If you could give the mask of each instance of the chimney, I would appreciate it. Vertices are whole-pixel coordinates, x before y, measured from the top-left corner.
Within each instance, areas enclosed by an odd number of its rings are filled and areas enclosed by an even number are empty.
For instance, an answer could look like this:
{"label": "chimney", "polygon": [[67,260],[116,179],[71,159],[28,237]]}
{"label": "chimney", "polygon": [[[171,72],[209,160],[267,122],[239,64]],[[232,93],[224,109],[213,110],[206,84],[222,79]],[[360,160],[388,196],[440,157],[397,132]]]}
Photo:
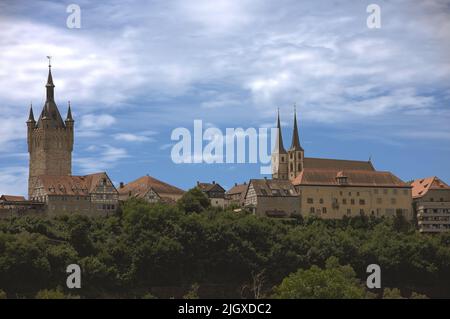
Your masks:
{"label": "chimney", "polygon": [[237,184],[239,183],[235,183],[235,186],[239,185]]}
{"label": "chimney", "polygon": [[264,179],[267,180],[267,176],[265,176]]}
{"label": "chimney", "polygon": [[212,184],[215,184],[215,181],[212,181]]}
{"label": "chimney", "polygon": [[120,182],[120,189],[123,188],[124,188],[124,183],[122,182]]}

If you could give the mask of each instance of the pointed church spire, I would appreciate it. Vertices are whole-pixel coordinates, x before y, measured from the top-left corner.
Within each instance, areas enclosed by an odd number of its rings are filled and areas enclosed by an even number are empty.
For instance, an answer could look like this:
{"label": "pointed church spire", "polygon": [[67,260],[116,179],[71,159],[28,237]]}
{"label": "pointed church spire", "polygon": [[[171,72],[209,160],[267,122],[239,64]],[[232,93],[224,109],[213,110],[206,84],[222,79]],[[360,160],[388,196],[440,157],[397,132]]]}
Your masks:
{"label": "pointed church spire", "polygon": [[72,116],[71,109],[70,101],[68,101],[68,108],[67,117],[65,121],[67,122],[68,121],[72,121],[72,122],[74,121]]}
{"label": "pointed church spire", "polygon": [[36,127],[42,127],[42,120],[49,120],[45,126],[47,127],[60,128],[64,128],[65,126],[54,99],[54,89],[55,85],[53,84],[53,80],[51,70],[51,56],[46,56],[49,60],[48,68],[49,68],[47,81],[46,88],[47,97],[40,116],[37,122]]}
{"label": "pointed church spire", "polygon": [[292,140],[291,150],[302,150],[303,152],[303,149],[300,144],[299,137],[297,122],[296,111],[296,106],[294,103],[294,124]]}
{"label": "pointed church spire", "polygon": [[55,85],[53,84],[53,80],[51,70],[51,56],[47,56],[47,57],[49,60],[49,66],[48,64],[49,69],[48,78],[46,86],[47,92],[47,101],[53,101],[54,99],[54,89]]}
{"label": "pointed church spire", "polygon": [[282,136],[282,133],[280,121],[279,109],[278,107],[277,122],[277,135],[275,145],[274,153],[285,154],[286,152],[286,150],[284,148]]}
{"label": "pointed church spire", "polygon": [[29,117],[27,122],[34,123],[35,121],[33,112],[32,103],[30,105]]}

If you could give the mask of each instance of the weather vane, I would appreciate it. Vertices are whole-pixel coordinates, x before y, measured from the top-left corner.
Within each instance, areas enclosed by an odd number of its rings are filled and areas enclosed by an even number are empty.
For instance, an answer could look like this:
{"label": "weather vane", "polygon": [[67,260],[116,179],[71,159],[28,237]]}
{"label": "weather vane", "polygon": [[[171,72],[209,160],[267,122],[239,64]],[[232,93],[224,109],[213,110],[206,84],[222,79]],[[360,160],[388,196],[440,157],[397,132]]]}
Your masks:
{"label": "weather vane", "polygon": [[49,67],[51,67],[51,60],[52,56],[47,56],[47,57],[49,61]]}

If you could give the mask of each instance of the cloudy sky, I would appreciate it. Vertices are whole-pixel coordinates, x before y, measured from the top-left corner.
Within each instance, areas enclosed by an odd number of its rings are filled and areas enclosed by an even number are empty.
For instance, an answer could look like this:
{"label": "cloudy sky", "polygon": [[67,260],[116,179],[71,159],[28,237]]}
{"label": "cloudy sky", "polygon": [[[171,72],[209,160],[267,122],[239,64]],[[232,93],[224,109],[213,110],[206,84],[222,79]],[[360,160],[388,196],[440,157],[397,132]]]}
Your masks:
{"label": "cloudy sky", "polygon": [[[280,107],[286,147],[290,146],[293,106],[297,104],[301,141],[307,156],[365,160],[371,157],[376,169],[391,171],[404,180],[435,175],[450,183],[450,0],[394,1],[305,1],[291,0],[269,1],[244,0],[140,1],[36,1],[0,0],[0,194],[26,194],[28,167],[25,123],[30,102],[38,115],[44,102],[47,71],[46,55],[52,55],[56,101],[62,114],[67,112],[67,101],[71,100],[76,129],[76,139],[73,157],[75,175],[107,170],[114,182],[128,182],[142,175],[149,174],[186,189],[194,185],[197,180],[221,182],[226,188],[237,182],[260,177],[260,164],[174,164],[170,156],[172,147],[171,132],[178,127],[185,127],[192,131],[194,119],[201,119],[205,127],[229,128],[270,127],[275,124],[276,108]],[[372,2],[381,7],[381,29],[368,29],[366,8]],[[67,28],[67,6],[73,2],[81,7],[81,29]]]}

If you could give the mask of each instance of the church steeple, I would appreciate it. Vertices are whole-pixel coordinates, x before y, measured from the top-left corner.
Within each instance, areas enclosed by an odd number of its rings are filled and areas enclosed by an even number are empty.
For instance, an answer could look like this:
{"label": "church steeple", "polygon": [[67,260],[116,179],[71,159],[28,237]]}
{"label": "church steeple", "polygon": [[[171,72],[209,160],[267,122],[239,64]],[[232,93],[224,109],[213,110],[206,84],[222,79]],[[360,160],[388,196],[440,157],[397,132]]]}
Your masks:
{"label": "church steeple", "polygon": [[48,68],[49,68],[47,84],[46,85],[47,97],[47,101],[54,101],[54,89],[55,85],[53,84],[53,80],[51,70],[51,57],[48,56],[49,62]]}
{"label": "church steeple", "polygon": [[290,150],[298,150],[303,151],[303,149],[300,144],[299,137],[297,122],[296,110],[296,106],[294,104],[294,124],[293,131],[292,142]]}
{"label": "church steeple", "polygon": [[274,151],[280,154],[285,154],[287,153],[285,149],[283,143],[281,126],[280,121],[279,107],[278,109],[277,120],[277,134]]}
{"label": "church steeple", "polygon": [[[64,122],[60,114],[57,106],[55,102],[54,94],[54,90],[55,84],[54,86],[51,68],[51,56],[46,56],[49,60],[48,71],[48,76],[46,86],[45,84],[46,90],[46,100],[39,118],[37,122],[37,127],[39,127],[64,128],[65,126]],[[42,120],[47,120],[45,125],[43,125]]]}

